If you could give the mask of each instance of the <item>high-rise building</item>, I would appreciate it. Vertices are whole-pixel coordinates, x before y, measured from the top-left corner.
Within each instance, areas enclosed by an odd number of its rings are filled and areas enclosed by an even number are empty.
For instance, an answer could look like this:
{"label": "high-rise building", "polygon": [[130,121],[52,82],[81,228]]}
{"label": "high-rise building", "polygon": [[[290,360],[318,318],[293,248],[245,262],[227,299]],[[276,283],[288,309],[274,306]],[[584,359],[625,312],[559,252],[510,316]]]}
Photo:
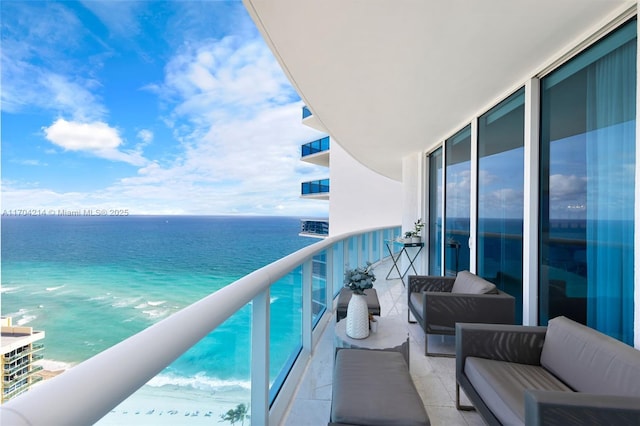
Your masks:
{"label": "high-rise building", "polygon": [[36,343],[45,337],[45,331],[34,331],[32,327],[18,326],[12,326],[11,317],[2,317],[1,338],[1,366],[2,370],[1,399],[2,403],[28,390],[34,384],[43,379],[38,373],[43,368],[33,363],[42,358],[41,352],[45,346],[41,343]]}

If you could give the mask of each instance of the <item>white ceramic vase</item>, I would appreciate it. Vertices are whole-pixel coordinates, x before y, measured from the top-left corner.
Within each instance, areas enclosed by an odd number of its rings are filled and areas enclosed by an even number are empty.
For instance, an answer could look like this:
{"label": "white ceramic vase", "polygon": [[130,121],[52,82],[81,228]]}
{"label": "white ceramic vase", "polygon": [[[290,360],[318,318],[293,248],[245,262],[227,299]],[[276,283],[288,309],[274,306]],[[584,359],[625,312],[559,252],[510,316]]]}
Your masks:
{"label": "white ceramic vase", "polygon": [[369,325],[368,308],[365,295],[353,294],[350,300],[347,308],[346,327],[346,334],[353,339],[363,339],[369,336]]}

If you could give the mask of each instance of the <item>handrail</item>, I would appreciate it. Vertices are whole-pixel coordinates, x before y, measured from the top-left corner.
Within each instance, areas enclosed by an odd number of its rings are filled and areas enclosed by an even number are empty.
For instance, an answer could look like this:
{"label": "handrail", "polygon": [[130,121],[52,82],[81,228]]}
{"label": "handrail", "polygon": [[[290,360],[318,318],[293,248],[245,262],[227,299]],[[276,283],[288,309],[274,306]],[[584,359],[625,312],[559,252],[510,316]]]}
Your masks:
{"label": "handrail", "polygon": [[[28,392],[0,406],[0,416],[4,424],[32,426],[58,424],[93,424],[109,412],[239,310],[267,290],[280,279],[321,252],[352,237],[376,231],[382,231],[397,227],[386,227],[353,232],[322,240],[295,252],[251,273],[91,358],[75,366],[64,373],[42,383]],[[117,377],[113,373],[115,365],[118,369]]]}

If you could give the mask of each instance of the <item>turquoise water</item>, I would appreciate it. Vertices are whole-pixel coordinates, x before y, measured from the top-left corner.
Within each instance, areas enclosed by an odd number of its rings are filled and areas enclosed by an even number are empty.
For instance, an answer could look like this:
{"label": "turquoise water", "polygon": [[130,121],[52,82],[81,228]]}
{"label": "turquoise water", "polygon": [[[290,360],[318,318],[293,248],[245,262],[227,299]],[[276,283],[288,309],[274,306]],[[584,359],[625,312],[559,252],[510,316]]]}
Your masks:
{"label": "turquoise water", "polygon": [[[13,316],[13,323],[45,331],[45,359],[72,364],[81,362],[241,277],[248,273],[316,241],[298,236],[300,219],[285,217],[48,217],[2,217],[2,316]],[[156,379],[158,384],[188,385],[198,388],[216,389],[248,380],[250,309],[246,307],[183,356]],[[283,283],[272,291],[273,309],[280,307],[278,322],[289,325],[299,310],[293,298],[298,290]],[[271,332],[274,346],[291,338],[290,333]]]}

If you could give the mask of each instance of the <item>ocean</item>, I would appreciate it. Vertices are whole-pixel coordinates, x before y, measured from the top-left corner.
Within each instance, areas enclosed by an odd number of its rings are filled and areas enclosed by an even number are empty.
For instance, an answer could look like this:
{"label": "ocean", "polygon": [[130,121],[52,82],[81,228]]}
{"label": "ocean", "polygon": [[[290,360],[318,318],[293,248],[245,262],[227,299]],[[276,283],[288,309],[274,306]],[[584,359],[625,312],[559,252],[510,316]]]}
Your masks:
{"label": "ocean", "polygon": [[[64,216],[14,217],[3,216],[1,224],[2,316],[12,316],[14,325],[26,325],[46,332],[44,357],[50,365],[72,366],[94,355],[251,272],[316,241],[298,236],[301,220],[290,217],[186,216],[130,216],[124,217]],[[168,388],[211,395],[249,389],[249,352],[250,310],[246,307],[181,357],[149,384],[166,392]],[[279,322],[285,324],[295,322],[292,317],[299,314],[298,302],[289,300],[274,304]],[[273,347],[286,346],[289,333],[272,332]],[[279,297],[277,290],[272,293],[272,299]]]}

